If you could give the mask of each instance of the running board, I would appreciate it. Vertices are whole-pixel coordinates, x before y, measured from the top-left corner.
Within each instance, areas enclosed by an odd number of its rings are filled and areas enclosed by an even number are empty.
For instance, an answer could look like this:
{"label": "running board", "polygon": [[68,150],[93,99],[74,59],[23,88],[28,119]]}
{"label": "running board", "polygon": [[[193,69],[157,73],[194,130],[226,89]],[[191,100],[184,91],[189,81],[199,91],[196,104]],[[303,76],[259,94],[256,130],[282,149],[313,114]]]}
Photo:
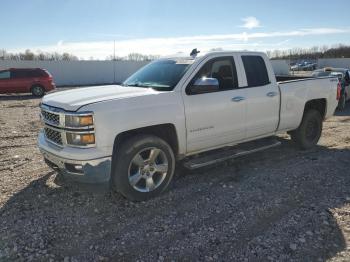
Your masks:
{"label": "running board", "polygon": [[268,137],[270,138],[265,138],[250,142],[243,143],[229,148],[214,150],[203,154],[184,162],[185,167],[192,170],[195,169],[223,162],[227,160],[236,158],[264,150],[275,147],[280,145],[281,143],[273,137]]}

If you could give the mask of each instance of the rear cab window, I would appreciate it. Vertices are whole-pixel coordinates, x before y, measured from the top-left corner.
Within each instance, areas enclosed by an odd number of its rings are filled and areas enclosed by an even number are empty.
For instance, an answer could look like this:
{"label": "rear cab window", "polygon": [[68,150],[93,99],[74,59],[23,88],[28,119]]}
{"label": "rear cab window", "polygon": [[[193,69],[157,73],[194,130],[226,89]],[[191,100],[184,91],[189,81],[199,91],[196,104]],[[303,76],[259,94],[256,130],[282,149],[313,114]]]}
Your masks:
{"label": "rear cab window", "polygon": [[270,81],[266,65],[264,59],[260,56],[243,55],[242,60],[244,67],[246,75],[248,87],[253,87],[264,86],[270,84]]}

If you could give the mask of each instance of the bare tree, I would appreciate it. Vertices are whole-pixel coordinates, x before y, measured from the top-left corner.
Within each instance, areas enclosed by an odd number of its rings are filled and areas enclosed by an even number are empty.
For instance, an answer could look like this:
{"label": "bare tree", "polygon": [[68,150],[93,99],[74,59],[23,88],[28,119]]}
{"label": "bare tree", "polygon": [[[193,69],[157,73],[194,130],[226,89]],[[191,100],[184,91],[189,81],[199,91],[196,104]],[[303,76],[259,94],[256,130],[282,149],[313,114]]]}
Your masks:
{"label": "bare tree", "polygon": [[18,52],[20,53],[10,53],[8,52],[4,49],[0,49],[0,59],[3,60],[47,60],[52,61],[67,60],[65,61],[80,60],[75,56],[71,54],[67,53],[65,53],[61,54],[56,52],[52,53],[45,53],[39,50],[33,53],[30,49],[26,49],[24,53]]}
{"label": "bare tree", "polygon": [[0,60],[5,60],[7,56],[7,54],[6,50],[2,49],[0,49]]}
{"label": "bare tree", "polygon": [[21,60],[34,60],[35,56],[33,52],[28,49],[26,50],[25,51],[25,52],[22,57],[24,58]]}

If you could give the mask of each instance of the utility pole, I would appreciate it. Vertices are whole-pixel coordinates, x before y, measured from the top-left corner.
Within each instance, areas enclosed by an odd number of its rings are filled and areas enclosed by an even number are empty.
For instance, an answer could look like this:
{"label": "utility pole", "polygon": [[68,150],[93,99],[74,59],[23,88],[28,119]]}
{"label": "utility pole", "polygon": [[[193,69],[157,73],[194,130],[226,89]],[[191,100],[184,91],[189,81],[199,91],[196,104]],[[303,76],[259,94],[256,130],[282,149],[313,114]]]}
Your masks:
{"label": "utility pole", "polygon": [[116,64],[115,51],[115,41],[114,39],[114,44],[113,59],[113,68],[114,80],[113,82],[115,85],[116,81],[116,66],[115,62]]}
{"label": "utility pole", "polygon": [[292,75],[294,75],[294,71],[291,70],[291,66],[292,60],[291,62],[292,56],[292,51],[290,48],[289,53],[289,70],[292,71]]}

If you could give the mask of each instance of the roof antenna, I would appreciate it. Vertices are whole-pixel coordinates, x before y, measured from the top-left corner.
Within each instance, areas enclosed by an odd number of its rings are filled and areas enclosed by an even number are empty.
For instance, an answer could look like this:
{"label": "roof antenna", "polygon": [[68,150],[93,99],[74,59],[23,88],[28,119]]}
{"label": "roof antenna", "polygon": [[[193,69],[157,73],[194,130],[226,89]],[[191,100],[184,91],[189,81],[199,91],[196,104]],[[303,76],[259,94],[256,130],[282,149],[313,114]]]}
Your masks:
{"label": "roof antenna", "polygon": [[196,57],[198,53],[199,53],[201,52],[196,49],[198,48],[196,48],[192,50],[190,54],[191,57],[195,58]]}

